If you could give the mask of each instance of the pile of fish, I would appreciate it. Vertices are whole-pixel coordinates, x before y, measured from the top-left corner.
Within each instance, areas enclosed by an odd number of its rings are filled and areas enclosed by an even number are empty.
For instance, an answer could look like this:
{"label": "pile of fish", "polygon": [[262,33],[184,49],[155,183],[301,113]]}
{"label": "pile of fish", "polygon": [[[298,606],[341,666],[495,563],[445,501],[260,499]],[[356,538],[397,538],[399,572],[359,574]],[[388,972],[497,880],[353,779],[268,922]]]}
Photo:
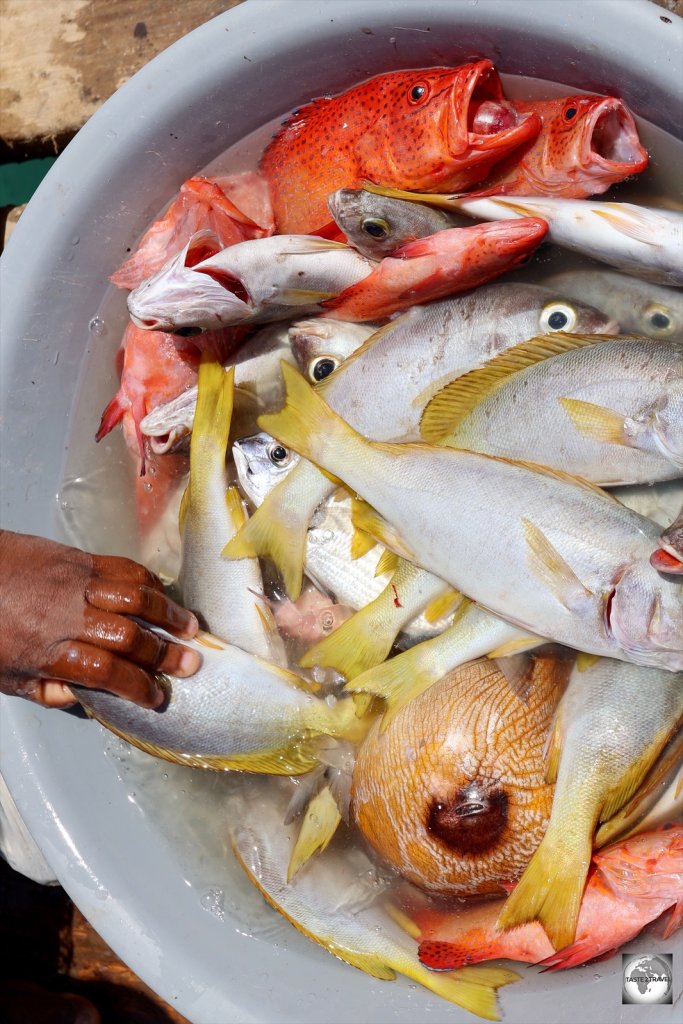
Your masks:
{"label": "pile of fish", "polygon": [[[510,101],[490,60],[460,66],[387,73],[295,112],[267,146],[258,172],[190,180],[111,280],[130,290],[120,389],[103,414],[98,440],[120,421],[138,472],[137,497],[142,533],[163,532],[165,569],[206,630],[190,643],[203,653],[203,666],[192,679],[164,679],[169,699],[162,711],[149,711],[107,694],[83,691],[83,704],[104,725],[151,754],[196,767],[232,771],[230,834],[235,854],[265,898],[310,938],[379,979],[401,973],[480,1016],[497,1020],[496,990],[519,976],[501,967],[471,966],[494,957],[569,968],[617,948],[659,917],[666,935],[682,924],[683,826],[680,821],[683,691],[683,304],[683,217],[680,212],[591,199],[648,166],[633,118],[619,98],[583,95],[527,102]],[[532,254],[544,240],[609,265],[545,276]]]}

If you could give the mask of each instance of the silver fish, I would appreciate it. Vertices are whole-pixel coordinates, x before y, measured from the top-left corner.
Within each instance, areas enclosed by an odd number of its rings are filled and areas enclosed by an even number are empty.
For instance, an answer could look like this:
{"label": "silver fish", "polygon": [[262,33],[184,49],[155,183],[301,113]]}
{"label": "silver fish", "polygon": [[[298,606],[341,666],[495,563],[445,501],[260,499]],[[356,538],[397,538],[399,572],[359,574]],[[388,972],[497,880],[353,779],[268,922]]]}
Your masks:
{"label": "silver fish", "polygon": [[301,321],[292,325],[289,330],[289,337],[292,353],[298,366],[312,383],[321,381],[331,373],[377,330],[377,325],[365,323],[348,323],[330,318],[319,318]]}
{"label": "silver fish", "polygon": [[[588,307],[563,301],[560,296],[533,285],[496,283],[453,299],[415,307],[375,333],[318,386],[331,406],[366,436],[378,440],[416,440],[420,438],[419,423],[422,411],[433,396],[449,381],[488,361],[496,354],[538,333],[556,330],[579,330],[583,333],[608,333],[616,327],[612,321]],[[306,531],[314,510],[334,489],[325,476],[302,460],[287,480],[275,488],[228,549],[229,558],[258,554],[272,557],[282,572],[288,594],[295,599],[300,589]],[[287,523],[288,537],[274,548],[271,524],[276,521]]]}
{"label": "silver fish", "polygon": [[499,917],[499,925],[508,928],[539,919],[557,950],[573,942],[597,822],[611,818],[635,791],[683,720],[683,672],[673,673],[602,659],[583,672],[575,668],[556,715],[549,756],[548,779],[556,782],[552,811],[546,834]]}
{"label": "silver fish", "polygon": [[683,342],[683,294],[678,290],[649,282],[615,271],[595,267],[588,269],[577,269],[551,275],[543,281],[544,286],[553,289],[569,298],[588,303],[618,321],[622,333],[648,336],[652,338]]}
{"label": "silver fish", "polygon": [[426,407],[420,427],[425,440],[553,467],[605,486],[652,482],[674,478],[683,472],[683,347],[671,342],[631,338],[602,339],[598,336],[565,335],[535,338],[500,355],[485,366],[450,383]]}
{"label": "silver fish", "polygon": [[370,259],[380,260],[409,241],[431,235],[441,230],[469,224],[468,218],[423,204],[413,203],[378,195],[365,190],[342,188],[331,194],[328,200],[328,205],[335,222],[355,248]]}
{"label": "silver fish", "polygon": [[181,252],[166,263],[162,269],[128,295],[128,308],[133,322],[141,329],[188,333],[245,323],[265,322],[291,318],[297,314],[321,311],[323,301],[336,295],[367,276],[373,265],[352,247],[311,236],[278,235],[241,242],[219,251],[207,258],[196,259],[197,249],[202,256],[214,239],[210,232],[203,231],[195,234]]}

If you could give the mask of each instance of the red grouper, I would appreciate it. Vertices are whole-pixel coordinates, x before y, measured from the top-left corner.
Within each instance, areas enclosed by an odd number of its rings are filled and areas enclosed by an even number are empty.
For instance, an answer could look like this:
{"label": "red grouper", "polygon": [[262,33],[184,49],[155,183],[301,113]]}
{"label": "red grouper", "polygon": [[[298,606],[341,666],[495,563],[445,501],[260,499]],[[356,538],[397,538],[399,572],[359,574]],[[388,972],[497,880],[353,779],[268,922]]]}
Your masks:
{"label": "red grouper", "polygon": [[535,112],[519,112],[504,97],[499,76],[488,59],[454,68],[443,67],[397,71],[379,75],[335,97],[322,97],[296,111],[283,125],[263,155],[260,166],[270,188],[278,233],[312,233],[331,223],[326,199],[338,189],[358,187],[365,179],[406,189],[445,192],[462,191],[484,180],[494,165],[537,136],[542,122]]}

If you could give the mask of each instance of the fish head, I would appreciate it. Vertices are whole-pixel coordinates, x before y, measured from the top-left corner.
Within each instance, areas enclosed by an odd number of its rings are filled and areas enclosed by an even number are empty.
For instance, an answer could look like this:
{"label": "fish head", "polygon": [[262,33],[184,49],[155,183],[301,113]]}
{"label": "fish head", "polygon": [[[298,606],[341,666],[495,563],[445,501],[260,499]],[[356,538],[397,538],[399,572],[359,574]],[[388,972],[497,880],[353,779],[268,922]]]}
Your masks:
{"label": "fish head", "polygon": [[663,455],[683,471],[683,379],[677,379],[667,383],[655,406],[652,411],[652,434],[655,445]]}
{"label": "fish head", "polygon": [[233,444],[232,452],[240,486],[254,506],[258,507],[273,488],[286,477],[299,460],[299,455],[282,445],[267,433],[262,432],[239,440]]}
{"label": "fish head", "polygon": [[468,220],[424,204],[381,195],[364,190],[343,188],[332,193],[328,200],[329,209],[336,223],[353,246],[371,259],[380,260],[407,242],[456,225],[460,220],[464,225]]}
{"label": "fish head", "polygon": [[328,318],[299,321],[291,326],[288,333],[292,352],[300,369],[311,383],[316,383],[326,378],[374,332],[374,325],[349,323]]}
{"label": "fish head", "polygon": [[238,323],[252,312],[245,290],[237,279],[232,279],[232,286],[227,276],[212,275],[211,268],[205,268],[203,263],[220,251],[220,244],[212,232],[204,230],[194,234],[183,249],[152,276],[131,292],[128,298],[128,308],[133,322],[139,329],[168,332],[188,336]]}
{"label": "fish head", "polygon": [[591,194],[603,193],[611,184],[643,170],[648,162],[647,153],[640,142],[633,117],[619,98],[590,95],[576,95],[558,99],[518,105],[523,110],[538,109],[543,121],[543,128],[533,160],[535,173],[547,184],[557,182],[557,195],[562,194],[562,185],[568,181],[573,184],[579,181],[590,182]]}
{"label": "fish head", "polygon": [[534,139],[540,130],[540,118],[532,113],[520,113],[504,98],[501,82],[490,60],[480,60],[460,67],[420,69],[393,73],[376,79],[376,93],[373,98],[379,117],[358,139],[356,150],[365,177],[379,183],[427,191],[448,191],[467,187],[485,178],[489,168],[524,143]]}
{"label": "fish head", "polygon": [[628,660],[638,664],[649,665],[675,671],[683,670],[683,577],[659,573],[647,560],[640,560],[627,567],[608,595],[605,604],[605,623],[607,631],[628,655]]}
{"label": "fish head", "polygon": [[286,598],[276,603],[273,610],[276,622],[280,631],[309,645],[321,640],[332,632],[353,614],[353,610],[345,606],[334,603],[331,598],[314,588],[304,591],[300,597],[294,602]]}

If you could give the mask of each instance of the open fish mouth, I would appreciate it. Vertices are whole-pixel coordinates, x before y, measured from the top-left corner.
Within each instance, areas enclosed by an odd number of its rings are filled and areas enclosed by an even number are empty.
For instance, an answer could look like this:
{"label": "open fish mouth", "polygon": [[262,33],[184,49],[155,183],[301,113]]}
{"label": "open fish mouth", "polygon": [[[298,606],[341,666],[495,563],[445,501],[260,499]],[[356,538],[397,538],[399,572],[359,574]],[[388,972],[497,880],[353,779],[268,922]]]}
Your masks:
{"label": "open fish mouth", "polygon": [[620,100],[613,98],[606,98],[590,115],[587,134],[587,149],[586,156],[591,160],[603,165],[620,165],[633,166],[634,172],[643,168],[647,161],[647,154],[640,143],[635,123],[631,115]]}
{"label": "open fish mouth", "polygon": [[498,148],[511,149],[537,134],[540,124],[533,115],[518,113],[510,101],[505,99],[500,78],[491,61],[483,60],[472,64],[464,84],[456,82],[453,88],[453,107],[450,120],[449,143],[450,152],[455,155],[470,148],[483,149]]}

